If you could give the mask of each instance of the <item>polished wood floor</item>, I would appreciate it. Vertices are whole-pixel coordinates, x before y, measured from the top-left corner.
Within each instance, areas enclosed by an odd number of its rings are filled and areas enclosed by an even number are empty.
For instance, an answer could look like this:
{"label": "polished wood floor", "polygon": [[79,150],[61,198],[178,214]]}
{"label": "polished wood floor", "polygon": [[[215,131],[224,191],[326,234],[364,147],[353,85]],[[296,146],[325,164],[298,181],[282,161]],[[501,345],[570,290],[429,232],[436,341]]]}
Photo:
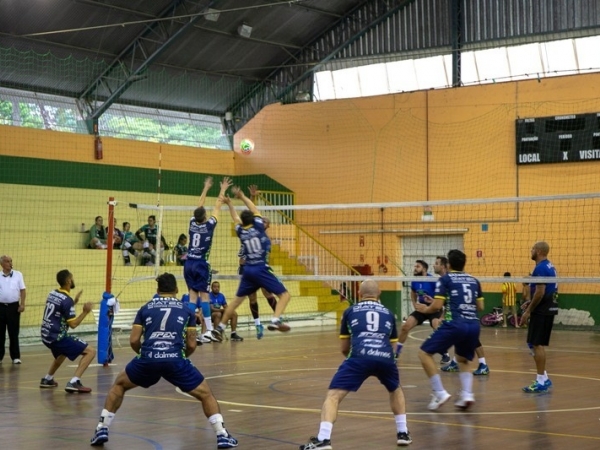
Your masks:
{"label": "polished wood floor", "polygon": [[[554,384],[552,391],[545,394],[525,394],[520,389],[534,379],[533,361],[525,345],[525,330],[486,328],[481,334],[491,375],[474,379],[476,405],[467,413],[455,411],[451,401],[434,413],[426,409],[431,389],[417,359],[418,345],[430,333],[427,325],[414,329],[400,358],[401,380],[406,396],[409,428],[413,438],[412,449],[600,449],[600,332],[554,331],[548,354],[548,370]],[[336,329],[292,330],[287,335],[268,333],[260,342],[249,332],[242,332],[245,342],[229,342],[201,346],[192,357],[193,362],[206,376],[221,406],[227,428],[239,440],[239,449],[293,449],[317,433],[322,402],[331,377],[342,360]],[[115,376],[134,355],[128,348],[117,349],[115,365],[108,367],[90,367],[81,381],[94,389],[91,395],[69,395],[62,389],[74,371],[68,360],[57,374],[58,389],[42,390],[37,387],[52,358],[44,346],[23,347],[22,364],[14,367],[6,357],[0,368],[2,391],[0,405],[0,449],[86,449],[106,395]],[[168,383],[162,381],[152,388],[130,390],[113,423],[107,449],[216,449],[216,439],[203,414],[198,402],[179,393]],[[385,391],[375,380],[369,380],[358,393],[350,394],[342,404],[332,438],[334,449],[395,449],[395,427]],[[458,374],[444,373],[441,377],[447,389],[454,393],[459,387]]]}

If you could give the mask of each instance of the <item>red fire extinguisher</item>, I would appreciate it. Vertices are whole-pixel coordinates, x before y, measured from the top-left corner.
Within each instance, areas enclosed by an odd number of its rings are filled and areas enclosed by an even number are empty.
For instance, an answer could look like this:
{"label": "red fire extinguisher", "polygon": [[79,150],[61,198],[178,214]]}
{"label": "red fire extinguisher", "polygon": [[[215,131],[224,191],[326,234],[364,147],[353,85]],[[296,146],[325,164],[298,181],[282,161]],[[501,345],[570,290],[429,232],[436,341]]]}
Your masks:
{"label": "red fire extinguisher", "polygon": [[102,141],[99,135],[96,135],[95,138],[94,142],[95,160],[99,160],[103,159],[103,150]]}

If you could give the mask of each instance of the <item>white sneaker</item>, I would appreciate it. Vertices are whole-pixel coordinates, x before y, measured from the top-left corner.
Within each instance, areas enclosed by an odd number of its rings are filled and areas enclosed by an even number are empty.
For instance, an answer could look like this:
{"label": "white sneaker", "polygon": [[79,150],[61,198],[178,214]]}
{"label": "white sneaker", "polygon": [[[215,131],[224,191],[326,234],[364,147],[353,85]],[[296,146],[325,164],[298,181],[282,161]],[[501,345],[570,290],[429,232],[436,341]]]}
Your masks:
{"label": "white sneaker", "polygon": [[458,399],[455,403],[456,407],[463,410],[467,410],[469,407],[475,403],[475,399],[473,393],[469,393],[462,391],[461,391]]}
{"label": "white sneaker", "polygon": [[428,409],[433,411],[436,410],[445,403],[451,398],[451,396],[447,391],[443,391],[443,392],[439,397],[434,392],[431,396],[431,400],[429,404],[428,405]]}
{"label": "white sneaker", "polygon": [[208,342],[220,342],[214,335],[211,331],[208,331],[202,335],[202,338],[203,342],[207,342],[205,341],[208,340]]}
{"label": "white sneaker", "polygon": [[15,364],[22,364],[22,361],[19,359],[17,358],[13,360],[12,363]]}

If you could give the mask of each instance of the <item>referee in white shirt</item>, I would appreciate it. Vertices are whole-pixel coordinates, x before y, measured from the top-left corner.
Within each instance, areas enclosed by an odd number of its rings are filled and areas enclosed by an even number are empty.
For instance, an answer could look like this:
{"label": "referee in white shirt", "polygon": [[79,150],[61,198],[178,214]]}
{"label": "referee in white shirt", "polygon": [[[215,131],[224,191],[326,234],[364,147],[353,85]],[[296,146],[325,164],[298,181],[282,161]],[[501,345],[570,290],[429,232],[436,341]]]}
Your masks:
{"label": "referee in white shirt", "polygon": [[0,276],[0,364],[5,355],[5,345],[6,331],[8,328],[9,342],[9,352],[13,364],[21,364],[19,342],[20,317],[25,308],[26,292],[26,287],[21,272],[13,270],[12,257],[5,255],[0,256],[0,265],[2,269]]}

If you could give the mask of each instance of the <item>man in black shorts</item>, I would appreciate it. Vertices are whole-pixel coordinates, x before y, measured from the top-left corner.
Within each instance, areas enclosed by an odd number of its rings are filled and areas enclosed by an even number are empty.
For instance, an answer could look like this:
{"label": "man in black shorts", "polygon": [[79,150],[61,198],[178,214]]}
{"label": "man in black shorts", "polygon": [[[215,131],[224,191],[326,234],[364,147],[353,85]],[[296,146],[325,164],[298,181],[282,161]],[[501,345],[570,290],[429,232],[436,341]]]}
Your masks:
{"label": "man in black shorts", "polygon": [[[421,325],[424,321],[428,320],[433,330],[437,329],[443,319],[443,308],[436,312],[431,314],[424,314],[417,311],[416,308],[417,303],[429,304],[435,293],[436,280],[427,272],[428,268],[428,264],[423,260],[417,260],[414,267],[413,274],[415,276],[432,277],[428,280],[411,282],[411,299],[414,310],[406,320],[401,329],[398,339],[397,354],[401,352],[402,347],[406,340],[410,331],[417,325]],[[448,354],[442,355],[442,363],[451,361]]]}

